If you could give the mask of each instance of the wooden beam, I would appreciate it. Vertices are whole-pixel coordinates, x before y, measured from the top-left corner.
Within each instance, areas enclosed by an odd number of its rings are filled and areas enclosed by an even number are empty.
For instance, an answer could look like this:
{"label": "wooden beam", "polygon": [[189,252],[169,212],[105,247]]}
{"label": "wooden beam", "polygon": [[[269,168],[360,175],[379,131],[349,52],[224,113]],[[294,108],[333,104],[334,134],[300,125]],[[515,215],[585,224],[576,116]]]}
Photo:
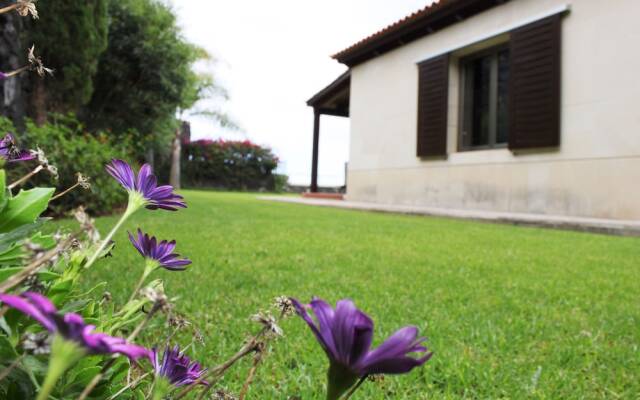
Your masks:
{"label": "wooden beam", "polygon": [[319,144],[320,122],[320,110],[314,108],[314,120],[313,141],[312,160],[311,181],[310,190],[313,194],[318,192],[318,164]]}

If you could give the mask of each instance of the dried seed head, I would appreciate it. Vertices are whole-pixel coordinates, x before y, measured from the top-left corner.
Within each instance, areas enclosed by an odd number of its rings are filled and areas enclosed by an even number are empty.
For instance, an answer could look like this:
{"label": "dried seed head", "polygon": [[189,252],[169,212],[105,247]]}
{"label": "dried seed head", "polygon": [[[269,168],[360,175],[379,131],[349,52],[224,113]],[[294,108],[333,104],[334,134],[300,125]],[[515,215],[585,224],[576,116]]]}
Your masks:
{"label": "dried seed head", "polygon": [[77,177],[77,184],[79,184],[83,189],[88,190],[91,188],[90,179],[90,178],[78,172],[76,175]]}
{"label": "dried seed head", "polygon": [[51,165],[47,165],[46,168],[47,172],[51,175],[52,175],[55,180],[58,180],[59,178],[58,170],[56,166]]}
{"label": "dried seed head", "polygon": [[250,317],[251,321],[258,323],[264,326],[267,330],[267,334],[275,338],[283,336],[283,332],[281,328],[277,325],[276,320],[269,312],[262,312],[262,311]]}
{"label": "dried seed head", "polygon": [[41,148],[37,147],[35,150],[31,150],[32,155],[36,156],[37,162],[41,165],[43,165],[48,164],[48,160],[45,153],[44,152]]}
{"label": "dried seed head", "polygon": [[17,0],[16,6],[17,6],[16,10],[20,16],[25,17],[30,14],[34,20],[39,18],[37,9],[33,0]]}
{"label": "dried seed head", "polygon": [[100,242],[100,234],[95,226],[95,222],[86,212],[83,206],[79,206],[73,213],[74,217],[79,223],[82,229],[86,234],[89,239],[94,243]]}
{"label": "dried seed head", "polygon": [[106,291],[105,291],[102,296],[102,302],[109,303],[107,302],[112,302],[113,298],[112,294],[110,292]]}
{"label": "dried seed head", "polygon": [[41,355],[50,354],[51,350],[52,336],[47,332],[41,332],[36,334],[32,333],[25,334],[22,340],[21,345],[24,351],[30,354],[37,355]]}
{"label": "dried seed head", "polygon": [[236,397],[222,389],[218,389],[213,395],[212,399],[215,400],[236,400]]}
{"label": "dried seed head", "polygon": [[[24,249],[26,250],[28,254],[27,256],[31,262],[32,262],[41,258],[47,253],[47,249],[43,248],[40,244],[29,241],[31,240],[26,240],[23,245]],[[49,266],[53,264],[59,259],[59,254],[56,254],[48,259],[46,262]]]}
{"label": "dried seed head", "polygon": [[31,241],[27,240],[24,244],[24,248],[29,252],[32,254],[32,258],[34,259],[38,259],[42,257],[46,252],[47,250],[40,245]]}
{"label": "dried seed head", "polygon": [[205,340],[204,336],[200,330],[196,328],[194,328],[192,332],[193,332],[194,340],[202,345],[205,345]]}
{"label": "dried seed head", "polygon": [[169,317],[167,321],[170,326],[176,329],[181,330],[186,328],[190,326],[192,324],[185,317],[177,313],[172,313]]}
{"label": "dried seed head", "polygon": [[290,316],[294,314],[294,309],[293,304],[289,297],[285,296],[280,296],[275,299],[274,303],[274,307],[281,313],[282,317],[286,317]]}
{"label": "dried seed head", "polygon": [[169,301],[168,297],[166,296],[162,287],[158,286],[152,287],[153,286],[148,286],[140,290],[141,295],[145,297],[151,301],[154,305],[154,307],[159,307],[162,311],[166,313],[170,313],[173,308],[173,306]]}
{"label": "dried seed head", "polygon": [[66,238],[67,235],[64,234],[58,230],[53,235],[53,239],[57,242],[59,242]]}
{"label": "dried seed head", "polygon": [[49,75],[53,75],[54,70],[46,67],[44,65],[41,58],[35,55],[35,44],[29,50],[27,58],[30,65],[30,70],[35,71],[39,76],[43,77],[48,74]]}
{"label": "dried seed head", "polygon": [[31,292],[44,293],[46,289],[46,287],[38,278],[37,273],[36,275],[35,273],[30,275],[25,279],[24,284],[26,288],[26,292],[27,291]]}
{"label": "dried seed head", "polygon": [[31,154],[35,156],[39,164],[57,180],[59,178],[58,173],[57,167],[49,163],[49,162],[44,151],[37,146],[36,150],[31,150]]}

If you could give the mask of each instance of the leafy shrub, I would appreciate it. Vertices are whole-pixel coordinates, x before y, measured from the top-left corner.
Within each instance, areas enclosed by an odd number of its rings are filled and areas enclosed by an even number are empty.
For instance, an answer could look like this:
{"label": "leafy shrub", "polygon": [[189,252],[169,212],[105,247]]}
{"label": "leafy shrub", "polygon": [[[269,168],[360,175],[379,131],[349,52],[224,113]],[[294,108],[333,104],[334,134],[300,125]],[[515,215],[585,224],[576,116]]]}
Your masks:
{"label": "leafy shrub", "polygon": [[287,175],[283,174],[275,174],[274,177],[274,191],[280,193],[286,191],[288,187],[288,181],[289,177]]}
{"label": "leafy shrub", "polygon": [[228,141],[221,139],[217,140],[201,140],[183,145],[182,167],[182,176],[185,186],[214,188],[238,190],[275,190],[276,184],[273,172],[278,166],[278,157],[268,148],[262,147],[247,140],[243,141]]}
{"label": "leafy shrub", "polygon": [[[59,192],[71,187],[77,182],[76,172],[90,178],[91,188],[88,190],[76,189],[67,194],[63,201],[51,202],[49,208],[53,214],[60,215],[82,204],[90,212],[96,214],[106,214],[112,212],[115,208],[124,204],[126,197],[115,182],[104,174],[104,166],[113,158],[129,159],[133,148],[125,141],[114,142],[105,132],[94,134],[85,131],[83,125],[73,116],[52,115],[47,124],[38,126],[31,121],[27,121],[25,134],[21,138],[21,145],[34,149],[38,147],[46,150],[48,161],[58,169],[59,177],[58,181],[52,181],[49,176],[39,175],[30,181],[30,185],[55,184]],[[33,163],[25,163],[10,173],[9,180],[15,180],[33,168]],[[5,132],[15,131],[11,122],[5,118],[0,118],[0,129]]]}

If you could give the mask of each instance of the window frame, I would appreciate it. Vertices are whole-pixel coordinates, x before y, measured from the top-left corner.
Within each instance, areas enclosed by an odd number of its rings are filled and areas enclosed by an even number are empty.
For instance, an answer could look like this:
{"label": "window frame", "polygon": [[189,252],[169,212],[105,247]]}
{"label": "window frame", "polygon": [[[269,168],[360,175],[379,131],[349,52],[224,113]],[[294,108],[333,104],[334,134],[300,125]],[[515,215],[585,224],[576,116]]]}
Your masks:
{"label": "window frame", "polygon": [[[500,143],[496,143],[497,133],[497,122],[498,68],[498,54],[502,51],[510,49],[509,41],[474,52],[459,59],[458,64],[460,88],[459,95],[459,124],[457,146],[459,152],[496,149],[505,149],[509,147],[508,131],[507,141]],[[466,107],[469,100],[468,90],[466,79],[466,66],[472,62],[488,56],[493,56],[491,68],[490,91],[490,115],[489,144],[485,145],[474,146],[469,144],[465,141],[466,135],[466,128],[472,125],[472,113],[468,112],[472,107]]]}

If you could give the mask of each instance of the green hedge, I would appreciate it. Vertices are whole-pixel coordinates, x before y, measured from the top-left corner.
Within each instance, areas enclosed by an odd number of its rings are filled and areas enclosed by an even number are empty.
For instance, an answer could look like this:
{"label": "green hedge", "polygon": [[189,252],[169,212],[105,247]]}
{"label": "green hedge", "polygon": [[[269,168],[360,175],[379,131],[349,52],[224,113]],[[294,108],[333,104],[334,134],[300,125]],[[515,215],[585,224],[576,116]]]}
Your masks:
{"label": "green hedge", "polygon": [[[17,134],[21,147],[34,149],[38,147],[45,150],[48,161],[59,169],[59,178],[56,182],[48,173],[42,172],[29,182],[28,186],[56,186],[58,193],[76,184],[76,173],[79,172],[90,178],[91,189],[85,190],[78,188],[56,201],[50,203],[48,212],[60,215],[82,204],[91,214],[107,214],[126,203],[126,196],[115,181],[106,174],[104,167],[112,158],[131,159],[131,146],[126,138],[116,141],[104,133],[93,134],[86,131],[81,123],[73,116],[52,115],[46,125],[38,126],[31,121],[27,121],[24,134]],[[36,166],[35,162],[26,162],[9,169],[9,181],[15,180]],[[4,132],[16,132],[13,124],[7,118],[0,118],[0,128]]]}

